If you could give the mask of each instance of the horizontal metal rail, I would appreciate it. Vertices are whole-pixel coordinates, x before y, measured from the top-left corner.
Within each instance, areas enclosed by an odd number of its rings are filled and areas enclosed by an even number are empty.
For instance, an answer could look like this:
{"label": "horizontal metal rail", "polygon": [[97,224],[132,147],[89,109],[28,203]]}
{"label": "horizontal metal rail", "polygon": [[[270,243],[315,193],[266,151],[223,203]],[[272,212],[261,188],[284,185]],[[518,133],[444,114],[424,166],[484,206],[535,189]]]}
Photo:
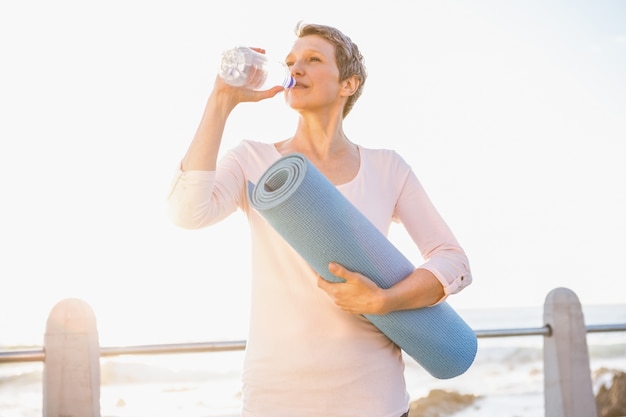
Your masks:
{"label": "horizontal metal rail", "polygon": [[39,349],[27,350],[9,350],[0,352],[0,364],[4,363],[19,362],[43,362],[45,359],[45,354],[43,348]]}
{"label": "horizontal metal rail", "polygon": [[[101,357],[105,357],[125,355],[171,354],[197,353],[206,352],[234,351],[245,349],[246,341],[226,341],[224,342],[206,342],[152,345],[124,346],[116,347],[100,347],[100,353]],[[45,353],[43,348],[28,350],[12,350],[0,351],[0,363],[19,362],[43,362],[45,359]]]}
{"label": "horizontal metal rail", "polygon": [[550,336],[552,332],[550,327],[546,325],[546,326],[535,328],[526,328],[504,329],[475,330],[475,335],[479,338],[512,337],[517,336],[531,336],[535,335],[546,336]]}
{"label": "horizontal metal rail", "polygon": [[144,345],[139,346],[121,347],[102,347],[100,352],[102,357],[109,356],[114,356],[134,354],[136,355],[157,354],[172,354],[227,351],[244,350],[246,345],[246,341],[225,341],[223,342],[204,342],[176,344]]}
{"label": "horizontal metal rail", "polygon": [[[245,350],[246,341],[205,342],[172,344],[147,345],[112,347],[100,347],[101,357],[107,357],[125,355],[178,354]],[[527,336],[551,336],[552,332],[550,326],[531,328],[501,329],[474,330],[478,338],[510,337]],[[27,350],[12,350],[0,351],[0,363],[33,362],[43,362],[45,358],[45,353],[43,348]],[[586,329],[587,333],[616,332],[626,331],[626,322],[617,324],[587,325]]]}

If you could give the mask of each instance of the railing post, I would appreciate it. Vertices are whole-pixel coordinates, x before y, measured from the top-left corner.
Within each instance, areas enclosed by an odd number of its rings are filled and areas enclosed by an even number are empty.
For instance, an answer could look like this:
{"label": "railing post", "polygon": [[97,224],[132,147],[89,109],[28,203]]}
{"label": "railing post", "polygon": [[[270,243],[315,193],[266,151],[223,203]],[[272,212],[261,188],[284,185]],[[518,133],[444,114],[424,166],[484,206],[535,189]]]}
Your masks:
{"label": "railing post", "polygon": [[545,416],[550,417],[597,417],[597,410],[592,385],[585,325],[581,305],[575,293],[567,288],[556,288],[547,295],[544,306],[544,322],[552,329],[552,335],[544,337],[544,388]]}
{"label": "railing post", "polygon": [[45,359],[44,363],[43,394],[43,417],[100,417],[100,350],[95,317],[89,305],[83,301],[76,299],[65,299],[56,304],[51,311],[48,318],[44,343]]}

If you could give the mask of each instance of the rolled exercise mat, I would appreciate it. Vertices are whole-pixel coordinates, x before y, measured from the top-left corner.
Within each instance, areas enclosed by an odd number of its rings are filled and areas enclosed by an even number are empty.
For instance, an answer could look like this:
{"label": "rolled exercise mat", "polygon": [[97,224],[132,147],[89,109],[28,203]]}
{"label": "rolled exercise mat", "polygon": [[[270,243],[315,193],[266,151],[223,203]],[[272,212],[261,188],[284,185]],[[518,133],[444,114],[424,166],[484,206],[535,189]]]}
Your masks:
{"label": "rolled exercise mat", "polygon": [[[282,157],[267,169],[258,182],[259,186],[249,183],[248,191],[251,204],[290,245],[325,279],[332,282],[344,281],[328,271],[328,265],[331,261],[341,264],[350,270],[359,272],[371,279],[382,288],[388,288],[413,272],[415,267],[394,245],[301,154],[296,153]],[[474,332],[446,301],[437,305],[420,309],[396,311],[383,315],[364,315],[372,323],[433,376],[440,379],[452,378],[465,372],[473,362],[477,349],[477,340]]]}

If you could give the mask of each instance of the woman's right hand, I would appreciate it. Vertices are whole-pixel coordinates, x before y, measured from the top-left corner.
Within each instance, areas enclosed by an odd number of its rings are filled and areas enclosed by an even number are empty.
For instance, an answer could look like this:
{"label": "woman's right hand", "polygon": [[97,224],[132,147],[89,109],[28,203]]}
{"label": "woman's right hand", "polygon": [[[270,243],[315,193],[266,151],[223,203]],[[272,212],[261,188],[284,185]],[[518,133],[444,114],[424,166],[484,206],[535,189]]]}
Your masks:
{"label": "woman's right hand", "polygon": [[267,90],[254,90],[243,87],[238,87],[232,86],[225,82],[221,77],[217,76],[214,85],[213,93],[218,95],[223,98],[228,98],[228,101],[233,107],[242,102],[256,102],[274,97],[279,93],[285,90],[285,88],[281,86],[275,86]]}
{"label": "woman's right hand", "polygon": [[[233,107],[239,103],[244,102],[256,102],[276,96],[280,92],[285,90],[285,88],[281,86],[275,86],[266,90],[254,90],[243,87],[234,87],[225,82],[222,78],[217,75],[213,90],[231,97]],[[256,47],[249,47],[253,50],[264,55],[266,53],[265,49]]]}

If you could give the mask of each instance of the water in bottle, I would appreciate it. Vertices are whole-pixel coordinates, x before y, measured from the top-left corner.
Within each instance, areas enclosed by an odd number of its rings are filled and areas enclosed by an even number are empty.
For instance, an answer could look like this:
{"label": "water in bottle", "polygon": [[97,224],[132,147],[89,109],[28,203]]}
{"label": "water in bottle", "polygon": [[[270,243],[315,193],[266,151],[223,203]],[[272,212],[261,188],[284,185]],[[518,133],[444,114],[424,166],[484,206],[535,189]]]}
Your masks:
{"label": "water in bottle", "polygon": [[266,55],[247,47],[236,47],[222,53],[219,75],[224,81],[233,86],[244,86],[251,89],[258,90],[264,90],[279,85],[288,88],[295,86],[295,80],[290,74],[288,67],[283,63],[269,59]]}

